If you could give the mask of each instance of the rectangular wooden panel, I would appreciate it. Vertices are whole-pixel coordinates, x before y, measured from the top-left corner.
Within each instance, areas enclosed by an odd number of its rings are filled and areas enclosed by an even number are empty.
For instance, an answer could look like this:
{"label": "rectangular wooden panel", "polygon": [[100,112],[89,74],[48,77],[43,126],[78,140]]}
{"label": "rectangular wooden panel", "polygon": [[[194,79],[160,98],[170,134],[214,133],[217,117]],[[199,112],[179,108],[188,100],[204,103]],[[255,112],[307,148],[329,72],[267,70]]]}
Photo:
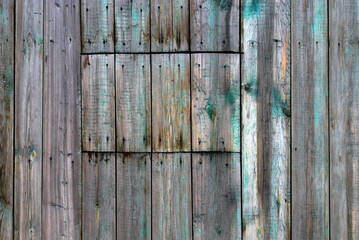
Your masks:
{"label": "rectangular wooden panel", "polygon": [[44,44],[45,59],[44,64],[43,133],[43,163],[42,224],[42,239],[80,239],[81,235],[81,149],[81,96],[79,95],[81,87],[81,80],[80,76],[81,66],[80,7],[80,0],[72,0],[70,7],[56,0],[50,0],[45,3],[44,25],[45,29]]}
{"label": "rectangular wooden panel", "polygon": [[240,48],[240,37],[239,33],[240,27],[240,0],[191,0],[191,51],[230,51],[239,52]]}
{"label": "rectangular wooden panel", "polygon": [[290,114],[290,0],[276,1],[262,1],[242,0],[242,46],[244,54],[242,60],[241,80],[243,88],[242,95],[242,115],[243,133],[242,142],[243,158],[242,173],[243,179],[242,183],[243,199],[243,239],[289,239],[291,235],[290,228]]}
{"label": "rectangular wooden panel", "polygon": [[152,168],[152,230],[153,232],[152,236],[154,240],[167,239],[192,239],[192,225],[191,180],[191,157],[190,153],[175,153],[171,154],[167,153],[153,153]]}
{"label": "rectangular wooden panel", "polygon": [[13,147],[14,136],[13,132],[14,128],[14,30],[14,0],[2,0],[0,6],[0,63],[0,141],[0,221],[0,239],[11,239],[13,236],[13,163],[14,145]]}
{"label": "rectangular wooden panel", "polygon": [[152,110],[152,126],[153,150],[159,152],[187,151],[191,151],[190,128],[190,59],[188,54],[161,54],[152,56]]}
{"label": "rectangular wooden panel", "polygon": [[317,0],[311,1],[300,0],[292,2],[292,10],[292,72],[292,194],[292,218],[293,222],[292,235],[293,239],[329,239],[329,174],[328,129],[328,79],[327,4],[326,0]]}
{"label": "rectangular wooden panel", "polygon": [[82,151],[115,151],[115,94],[114,63],[114,55],[87,55],[82,57]]}
{"label": "rectangular wooden panel", "polygon": [[189,5],[189,0],[151,0],[151,50],[154,52],[168,52],[189,51],[189,13],[188,9]]}
{"label": "rectangular wooden panel", "polygon": [[116,181],[115,176],[116,166],[115,161],[116,157],[115,154],[105,153],[83,153],[82,157],[83,163],[83,177],[82,181],[83,185],[83,222],[82,233],[83,239],[116,239]]}
{"label": "rectangular wooden panel", "polygon": [[117,239],[151,239],[151,154],[118,154],[117,161]]}
{"label": "rectangular wooden panel", "polygon": [[359,2],[355,0],[347,0],[337,1],[329,0],[329,31],[330,35],[329,64],[330,128],[330,229],[331,239],[359,239],[359,141],[358,137],[359,127],[359,23]]}
{"label": "rectangular wooden panel", "polygon": [[151,152],[151,74],[150,55],[127,54],[125,55],[116,55],[116,100],[117,142],[117,150],[121,152]]}
{"label": "rectangular wooden panel", "polygon": [[240,54],[194,54],[192,57],[191,67],[192,105],[192,135],[193,151],[217,151],[240,152]]}
{"label": "rectangular wooden panel", "polygon": [[116,35],[115,46],[116,52],[150,52],[150,0],[115,0],[115,37]]}
{"label": "rectangular wooden panel", "polygon": [[232,239],[241,239],[241,166],[239,153],[207,153],[205,154],[193,154],[193,165],[192,169],[193,173],[193,223],[194,239],[223,239],[227,240]]}
{"label": "rectangular wooden panel", "polygon": [[42,178],[42,131],[43,67],[43,1],[33,1],[17,0],[16,6],[15,67],[15,157],[15,188],[14,192],[15,196],[14,203],[15,208],[14,225],[14,239],[41,239],[41,200]]}
{"label": "rectangular wooden panel", "polygon": [[114,19],[113,0],[81,0],[81,27],[82,35],[81,33],[82,53],[108,52],[114,52]]}

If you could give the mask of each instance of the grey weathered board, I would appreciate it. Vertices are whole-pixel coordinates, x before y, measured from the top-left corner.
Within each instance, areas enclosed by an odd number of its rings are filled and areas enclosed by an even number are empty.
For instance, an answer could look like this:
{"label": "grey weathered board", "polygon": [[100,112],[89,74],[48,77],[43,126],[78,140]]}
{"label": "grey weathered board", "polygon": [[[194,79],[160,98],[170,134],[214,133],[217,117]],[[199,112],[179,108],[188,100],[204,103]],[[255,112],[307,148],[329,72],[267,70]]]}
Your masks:
{"label": "grey weathered board", "polygon": [[87,151],[115,151],[115,83],[114,74],[115,70],[114,61],[114,55],[84,55],[82,58],[82,135],[82,150]]}
{"label": "grey weathered board", "polygon": [[329,239],[329,173],[328,128],[328,43],[327,4],[325,0],[317,0],[311,1],[299,0],[292,2],[292,74],[292,182],[292,218],[293,222],[292,235],[293,239]]}
{"label": "grey weathered board", "polygon": [[[114,37],[114,5],[114,0],[81,0],[81,28],[82,32],[81,34],[82,52],[86,53],[103,52],[113,52],[115,48]],[[60,6],[60,2],[55,4]]]}
{"label": "grey weathered board", "polygon": [[83,173],[82,180],[83,188],[82,219],[83,223],[82,228],[82,235],[83,239],[116,239],[116,176],[116,157],[114,153],[82,153]]}
{"label": "grey weathered board", "polygon": [[189,10],[188,12],[189,4],[189,0],[151,0],[151,51],[156,52],[168,52],[189,51]]}
{"label": "grey weathered board", "polygon": [[240,152],[240,54],[196,54],[192,55],[191,61],[192,111],[192,135],[193,151],[217,151]]}
{"label": "grey weathered board", "polygon": [[117,236],[118,239],[151,239],[151,154],[146,153],[144,154],[124,154],[122,153],[117,155]]}
{"label": "grey weathered board", "polygon": [[10,0],[3,0],[0,6],[0,78],[0,157],[0,235],[0,239],[11,239],[13,235],[13,163],[14,145],[13,147],[14,136],[13,132],[14,128],[14,1]]}
{"label": "grey weathered board", "polygon": [[193,154],[193,165],[192,169],[193,173],[193,223],[194,239],[241,239],[241,172],[240,153],[206,153],[204,154]]}
{"label": "grey weathered board", "polygon": [[240,48],[240,0],[191,0],[191,16],[190,20],[191,26],[191,51],[230,51],[239,52]]}
{"label": "grey weathered board", "polygon": [[115,0],[115,48],[116,52],[149,52],[150,50],[151,37],[150,32],[150,0]]}
{"label": "grey weathered board", "polygon": [[130,54],[120,54],[116,56],[116,104],[117,138],[117,150],[120,152],[151,152],[151,74],[150,55]]}
{"label": "grey weathered board", "polygon": [[290,188],[290,67],[290,0],[274,1],[262,1],[242,0],[242,34],[242,45],[243,51],[241,75],[242,89],[242,122],[243,126],[242,151],[242,171],[243,179],[242,183],[243,205],[243,239],[287,239],[291,237],[290,222],[290,203],[291,199]]}
{"label": "grey weathered board", "polygon": [[329,66],[330,132],[330,229],[331,239],[359,239],[359,143],[358,139],[359,125],[359,12],[359,3],[355,0],[349,0],[337,1],[329,0],[329,34],[330,38],[329,59]]}
{"label": "grey weathered board", "polygon": [[191,153],[154,153],[152,158],[152,239],[192,239],[192,218],[191,173]]}
{"label": "grey weathered board", "polygon": [[190,107],[190,58],[189,54],[158,54],[152,56],[152,135],[153,152],[191,151]]}
{"label": "grey weathered board", "polygon": [[80,0],[65,1],[48,0],[44,6],[44,32],[44,58],[43,107],[43,167],[42,172],[43,184],[42,189],[42,239],[80,239],[81,233],[81,177],[81,98],[79,94],[81,87],[81,80],[80,76],[81,66],[80,7]]}

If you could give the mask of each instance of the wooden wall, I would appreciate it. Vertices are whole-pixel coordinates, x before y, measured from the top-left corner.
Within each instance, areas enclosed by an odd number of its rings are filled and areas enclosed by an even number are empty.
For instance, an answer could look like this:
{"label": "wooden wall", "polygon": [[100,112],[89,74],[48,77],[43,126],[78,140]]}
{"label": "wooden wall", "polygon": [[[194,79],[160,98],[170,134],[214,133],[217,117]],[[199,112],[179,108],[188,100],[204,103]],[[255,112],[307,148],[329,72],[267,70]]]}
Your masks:
{"label": "wooden wall", "polygon": [[0,0],[0,239],[359,239],[359,0],[46,0]]}

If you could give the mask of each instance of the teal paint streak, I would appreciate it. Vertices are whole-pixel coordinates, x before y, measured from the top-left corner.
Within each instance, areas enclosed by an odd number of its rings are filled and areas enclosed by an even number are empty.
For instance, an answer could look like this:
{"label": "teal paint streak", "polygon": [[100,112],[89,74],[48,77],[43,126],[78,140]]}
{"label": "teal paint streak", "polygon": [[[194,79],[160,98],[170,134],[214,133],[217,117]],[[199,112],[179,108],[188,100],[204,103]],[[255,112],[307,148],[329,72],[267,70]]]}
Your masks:
{"label": "teal paint streak", "polygon": [[249,1],[247,2],[242,14],[243,14],[243,18],[250,18],[258,15],[259,10],[260,6],[259,0],[251,0],[249,3]]}
{"label": "teal paint streak", "polygon": [[279,90],[275,88],[272,88],[271,95],[271,102],[272,114],[274,118],[282,117],[283,116],[290,117],[290,109],[288,105],[282,98],[281,94]]}
{"label": "teal paint streak", "polygon": [[209,117],[213,122],[216,117],[216,110],[214,105],[211,101],[207,101],[206,111]]}
{"label": "teal paint streak", "polygon": [[217,10],[219,7],[220,11],[225,11],[229,10],[232,6],[232,4],[233,0],[212,0],[213,4],[216,8]]}

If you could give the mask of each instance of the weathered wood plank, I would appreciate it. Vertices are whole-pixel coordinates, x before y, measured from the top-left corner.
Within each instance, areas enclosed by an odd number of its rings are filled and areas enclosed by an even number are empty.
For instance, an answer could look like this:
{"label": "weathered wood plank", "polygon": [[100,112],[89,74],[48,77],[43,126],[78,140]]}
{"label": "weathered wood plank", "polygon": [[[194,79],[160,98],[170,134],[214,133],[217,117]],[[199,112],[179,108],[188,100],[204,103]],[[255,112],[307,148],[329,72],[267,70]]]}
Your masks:
{"label": "weathered wood plank", "polygon": [[191,0],[191,51],[230,51],[239,52],[240,34],[239,36],[240,24],[240,0]]}
{"label": "weathered wood plank", "polygon": [[161,54],[152,56],[152,103],[152,137],[153,151],[162,152],[187,151],[191,151],[190,128],[190,62],[188,54]]}
{"label": "weathered wood plank", "polygon": [[191,180],[191,157],[190,153],[175,153],[171,154],[165,153],[153,153],[152,172],[152,223],[153,239],[192,239],[192,225]]}
{"label": "weathered wood plank", "polygon": [[290,230],[290,110],[289,106],[290,100],[290,0],[276,1],[266,1],[242,0],[242,44],[243,52],[241,78],[243,88],[242,95],[243,153],[242,175],[243,179],[242,185],[243,197],[243,239],[289,239],[291,235]]}
{"label": "weathered wood plank", "polygon": [[150,55],[125,54],[127,55],[116,55],[116,93],[117,143],[117,150],[123,152],[151,152],[151,82]]}
{"label": "weathered wood plank", "polygon": [[44,51],[45,55],[44,68],[44,78],[43,137],[44,141],[43,150],[43,169],[42,234],[42,239],[81,239],[81,190],[80,186],[81,178],[81,110],[80,97],[81,81],[80,74],[81,66],[80,7],[80,0],[69,0],[60,2],[56,0],[47,0],[45,6],[45,21]]}
{"label": "weathered wood plank", "polygon": [[108,52],[114,52],[114,19],[113,0],[81,0],[81,27],[82,35],[81,33],[82,53]]}
{"label": "weathered wood plank", "polygon": [[193,223],[194,239],[222,239],[231,240],[241,239],[241,166],[239,153],[208,153],[204,154],[193,154],[193,208]]}
{"label": "weathered wood plank", "polygon": [[82,56],[82,151],[115,151],[115,102],[114,55],[88,55],[86,56]]}
{"label": "weathered wood plank", "polygon": [[115,0],[115,38],[116,36],[115,44],[116,52],[150,52],[150,0]]}
{"label": "weathered wood plank", "polygon": [[15,69],[15,167],[15,198],[14,235],[15,239],[41,239],[41,205],[42,173],[42,103],[43,61],[43,1],[32,1],[18,0],[16,4]]}
{"label": "weathered wood plank", "polygon": [[329,63],[330,129],[330,227],[331,239],[359,239],[359,143],[358,139],[359,125],[359,12],[359,3],[355,0],[349,0],[337,1],[329,0],[330,45],[329,52]]}
{"label": "weathered wood plank", "polygon": [[329,174],[328,129],[328,77],[327,4],[326,0],[317,0],[311,1],[299,0],[293,2],[292,11],[292,65],[292,171],[292,218],[293,222],[292,239],[329,239]]}
{"label": "weathered wood plank", "polygon": [[14,0],[3,0],[0,5],[0,71],[0,157],[0,235],[0,239],[12,239],[13,233],[13,159],[14,149],[13,142],[14,136],[13,132],[14,128],[14,60]]}
{"label": "weathered wood plank", "polygon": [[192,135],[193,151],[217,151],[240,152],[240,54],[193,54],[191,66],[192,75]]}
{"label": "weathered wood plank", "polygon": [[114,153],[83,153],[82,157],[83,159],[83,226],[82,233],[83,239],[116,239],[116,194],[115,163],[116,157]]}
{"label": "weathered wood plank", "polygon": [[189,51],[189,13],[188,9],[189,5],[189,0],[151,0],[151,50],[154,52],[168,52]]}
{"label": "weathered wood plank", "polygon": [[118,154],[117,161],[117,239],[151,239],[151,154]]}

